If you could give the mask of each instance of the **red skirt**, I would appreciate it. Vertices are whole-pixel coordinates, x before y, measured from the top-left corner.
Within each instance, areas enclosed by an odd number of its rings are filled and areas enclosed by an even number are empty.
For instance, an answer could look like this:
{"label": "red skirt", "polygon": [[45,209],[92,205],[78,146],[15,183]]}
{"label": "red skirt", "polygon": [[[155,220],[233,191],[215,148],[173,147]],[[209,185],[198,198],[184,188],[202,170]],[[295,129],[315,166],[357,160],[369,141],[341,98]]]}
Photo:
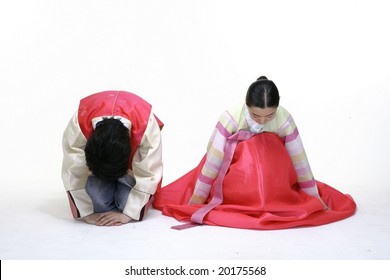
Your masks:
{"label": "red skirt", "polygon": [[[277,135],[270,133],[261,133],[245,141],[238,143],[230,167],[223,181],[223,202],[208,213],[204,218],[203,223],[209,225],[251,229],[281,229],[302,226],[315,226],[329,223],[344,219],[354,214],[356,205],[351,196],[344,194],[324,183],[317,181],[320,196],[330,209],[326,211],[318,199],[307,194],[298,187],[296,174],[290,158],[282,142]],[[198,166],[177,180],[164,187],[159,187],[155,195],[153,206],[157,209],[161,210],[164,215],[170,216],[180,221],[189,221],[193,213],[206,204],[188,204],[193,193],[194,187],[205,161],[205,155]],[[208,202],[214,196],[212,187]]]}

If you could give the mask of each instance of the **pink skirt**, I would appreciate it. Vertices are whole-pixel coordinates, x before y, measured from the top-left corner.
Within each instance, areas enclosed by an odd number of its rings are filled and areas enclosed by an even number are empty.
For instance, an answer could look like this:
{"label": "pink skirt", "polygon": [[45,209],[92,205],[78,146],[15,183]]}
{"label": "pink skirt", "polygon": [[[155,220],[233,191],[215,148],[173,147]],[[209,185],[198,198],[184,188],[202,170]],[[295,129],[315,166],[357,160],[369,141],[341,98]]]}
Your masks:
{"label": "pink skirt", "polygon": [[[282,142],[277,135],[270,133],[261,133],[245,141],[240,142],[236,147],[230,167],[223,180],[223,202],[210,211],[203,219],[203,224],[248,229],[282,229],[303,226],[314,226],[326,224],[347,218],[355,213],[356,205],[351,196],[342,193],[327,184],[317,181],[318,190],[322,199],[330,209],[325,211],[321,202],[316,198],[308,195],[299,188],[297,182],[297,177],[290,158]],[[157,190],[153,204],[154,208],[161,210],[164,215],[173,217],[179,221],[189,222],[193,213],[206,204],[189,204],[197,180],[205,161],[205,155],[198,166],[180,178],[168,185]],[[213,196],[213,187],[206,205]]]}

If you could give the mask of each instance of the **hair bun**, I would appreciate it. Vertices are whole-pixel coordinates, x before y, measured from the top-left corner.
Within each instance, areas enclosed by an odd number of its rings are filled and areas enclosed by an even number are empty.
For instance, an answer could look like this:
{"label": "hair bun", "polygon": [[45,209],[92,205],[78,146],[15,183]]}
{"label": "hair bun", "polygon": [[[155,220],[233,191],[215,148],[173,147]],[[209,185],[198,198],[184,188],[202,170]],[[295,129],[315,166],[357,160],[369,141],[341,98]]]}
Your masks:
{"label": "hair bun", "polygon": [[267,80],[269,79],[265,76],[262,76],[258,78],[257,81],[263,80]]}

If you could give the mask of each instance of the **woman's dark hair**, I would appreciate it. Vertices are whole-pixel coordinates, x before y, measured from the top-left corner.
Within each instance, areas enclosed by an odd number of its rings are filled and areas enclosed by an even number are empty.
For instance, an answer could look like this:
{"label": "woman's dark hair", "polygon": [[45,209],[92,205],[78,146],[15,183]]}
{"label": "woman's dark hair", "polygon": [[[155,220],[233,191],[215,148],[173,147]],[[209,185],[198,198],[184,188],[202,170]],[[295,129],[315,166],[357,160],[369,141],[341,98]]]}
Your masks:
{"label": "woman's dark hair", "polygon": [[130,144],[129,131],[120,120],[112,118],[106,118],[99,122],[98,122],[94,131],[88,140],[85,149],[86,164],[91,172],[97,177],[103,180],[109,181],[112,180],[117,179],[127,174],[128,170],[131,148]]}
{"label": "woman's dark hair", "polygon": [[280,98],[278,90],[276,86],[273,81],[269,80],[264,76],[259,77],[254,83],[252,83],[248,89],[246,96],[246,105],[251,108],[252,106],[262,108],[262,109],[267,108],[278,107]]}

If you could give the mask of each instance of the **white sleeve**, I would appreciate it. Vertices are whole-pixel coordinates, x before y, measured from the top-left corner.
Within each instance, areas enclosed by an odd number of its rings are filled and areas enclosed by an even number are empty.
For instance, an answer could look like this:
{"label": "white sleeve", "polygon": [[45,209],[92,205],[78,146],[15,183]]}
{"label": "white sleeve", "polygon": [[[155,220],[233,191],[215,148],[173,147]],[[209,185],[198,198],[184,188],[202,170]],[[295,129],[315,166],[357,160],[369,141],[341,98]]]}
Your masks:
{"label": "white sleeve", "polygon": [[68,195],[71,208],[74,218],[84,217],[92,213],[93,213],[93,207],[91,199],[85,190],[86,181],[90,173],[86,164],[84,150],[87,140],[83,134],[78,123],[78,115],[75,113],[69,123],[63,134],[62,146],[63,148],[62,177],[63,183]]}
{"label": "white sleeve", "polygon": [[163,170],[162,157],[162,147],[161,130],[153,113],[151,112],[148,122],[148,124],[140,144],[133,157],[132,167],[133,173],[136,183],[130,192],[127,202],[123,212],[135,220],[142,220],[145,213],[150,205],[152,196],[153,196],[157,189],[158,184],[161,182]]}

